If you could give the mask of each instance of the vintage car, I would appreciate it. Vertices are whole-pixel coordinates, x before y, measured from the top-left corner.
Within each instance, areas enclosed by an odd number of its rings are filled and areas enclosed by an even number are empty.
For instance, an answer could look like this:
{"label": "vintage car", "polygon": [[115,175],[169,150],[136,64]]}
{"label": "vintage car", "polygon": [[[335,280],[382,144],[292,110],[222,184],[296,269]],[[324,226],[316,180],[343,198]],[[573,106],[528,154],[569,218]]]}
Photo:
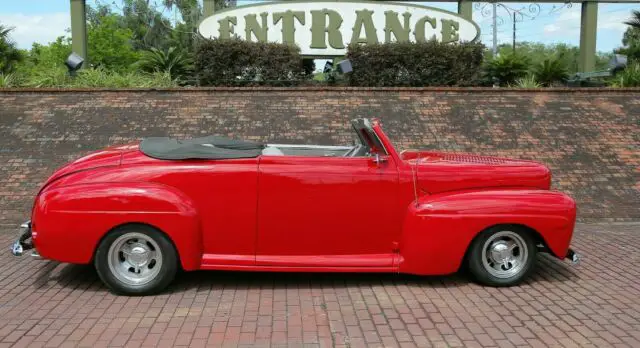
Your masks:
{"label": "vintage car", "polygon": [[464,267],[480,283],[492,286],[516,285],[532,272],[538,252],[547,252],[558,258],[578,261],[578,256],[569,248],[576,219],[576,203],[569,196],[550,189],[551,177],[548,167],[531,161],[432,151],[396,151],[377,120],[357,119],[353,121],[354,145],[328,146],[265,144],[228,139],[214,136],[180,141],[167,138],[148,138],[137,144],[111,147],[76,160],[57,170],[45,183],[35,198],[30,221],[24,224],[12,251],[16,256],[35,246],[34,256],[69,263],[95,265],[98,275],[112,291],[125,294],[148,294],[160,291],[172,281],[178,270],[218,270],[312,272],[388,272],[427,275],[452,274]]}

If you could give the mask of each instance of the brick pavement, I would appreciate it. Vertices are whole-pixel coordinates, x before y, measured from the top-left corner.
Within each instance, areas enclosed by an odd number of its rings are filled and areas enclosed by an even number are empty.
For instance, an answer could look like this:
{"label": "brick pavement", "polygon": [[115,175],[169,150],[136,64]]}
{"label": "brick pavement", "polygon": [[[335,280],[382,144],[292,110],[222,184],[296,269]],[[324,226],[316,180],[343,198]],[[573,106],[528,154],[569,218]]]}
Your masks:
{"label": "brick pavement", "polygon": [[579,224],[573,246],[585,256],[582,264],[574,267],[547,256],[541,256],[534,276],[522,286],[501,289],[487,288],[470,283],[464,276],[427,277],[363,274],[293,274],[198,272],[181,274],[166,294],[148,297],[122,297],[112,295],[103,287],[92,268],[10,256],[8,246],[14,235],[13,229],[0,228],[0,246],[6,246],[0,256],[0,346],[79,346],[90,347],[113,346],[278,346],[307,347],[485,346],[640,347],[640,224]]}

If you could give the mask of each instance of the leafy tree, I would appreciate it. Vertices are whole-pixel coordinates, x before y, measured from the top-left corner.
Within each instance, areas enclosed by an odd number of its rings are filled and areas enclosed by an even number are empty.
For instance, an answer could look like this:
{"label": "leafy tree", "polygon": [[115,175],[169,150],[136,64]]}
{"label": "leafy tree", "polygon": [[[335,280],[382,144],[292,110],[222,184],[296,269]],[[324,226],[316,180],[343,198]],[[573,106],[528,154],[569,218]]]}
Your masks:
{"label": "leafy tree", "polygon": [[192,72],[192,61],[187,55],[174,47],[170,47],[166,52],[152,47],[150,50],[143,52],[140,60],[138,64],[143,71],[152,73],[155,72],[159,72],[168,73],[173,80],[183,80]]}
{"label": "leafy tree", "polygon": [[515,81],[526,76],[529,70],[530,64],[529,58],[518,54],[510,53],[493,58],[488,61],[485,67],[485,73],[489,81],[496,82],[502,86],[514,85]]}
{"label": "leafy tree", "polygon": [[640,11],[638,10],[633,10],[632,13],[632,18],[627,21],[623,22],[626,24],[630,26],[631,28],[640,29]]}
{"label": "leafy tree", "polygon": [[98,17],[93,22],[89,22],[88,29],[88,40],[89,60],[92,65],[119,71],[129,70],[132,66],[139,58],[139,54],[132,45],[133,33],[131,29],[121,27],[119,23],[119,16],[110,13],[106,15]]}
{"label": "leafy tree", "polygon": [[172,28],[170,21],[154,8],[151,7],[148,0],[124,0],[124,5],[122,11],[121,24],[122,28],[128,28],[132,30],[132,45],[135,50],[146,50],[152,48],[157,48],[163,50],[168,49]]}
{"label": "leafy tree", "polygon": [[615,52],[629,56],[628,57],[630,61],[640,61],[640,11],[636,10],[632,12],[632,18],[623,23],[629,25],[623,36],[622,42],[625,47],[620,48]]}
{"label": "leafy tree", "polygon": [[[553,44],[547,44],[532,42],[521,42],[516,45],[516,53],[529,59],[532,67],[541,63],[546,59],[555,58],[560,59],[567,68],[568,73],[572,75],[579,71],[579,61],[580,51],[579,47],[563,43]],[[598,52],[596,56],[596,70],[603,70],[608,68],[608,64],[612,54],[608,53]],[[514,53],[511,45],[504,44],[499,47],[499,55],[506,55]],[[485,60],[492,59],[491,51],[487,51],[485,56]]]}
{"label": "leafy tree", "polygon": [[[183,21],[176,24],[171,34],[170,46],[175,47],[184,51],[191,55],[196,51],[197,39],[199,38],[197,30],[197,26],[203,15],[202,8],[197,0],[163,0],[162,3],[168,9],[177,9]],[[215,10],[223,9],[230,5],[230,0],[216,0],[215,5]]]}
{"label": "leafy tree", "polygon": [[6,27],[0,24],[0,75],[8,74],[14,71],[16,66],[23,58],[22,52],[17,48],[14,42],[10,39],[9,35],[13,28]]}
{"label": "leafy tree", "polygon": [[28,67],[29,65],[36,66],[41,65],[46,67],[61,66],[72,51],[71,40],[69,37],[60,36],[55,41],[45,45],[34,43],[31,49],[28,53],[26,62]]}

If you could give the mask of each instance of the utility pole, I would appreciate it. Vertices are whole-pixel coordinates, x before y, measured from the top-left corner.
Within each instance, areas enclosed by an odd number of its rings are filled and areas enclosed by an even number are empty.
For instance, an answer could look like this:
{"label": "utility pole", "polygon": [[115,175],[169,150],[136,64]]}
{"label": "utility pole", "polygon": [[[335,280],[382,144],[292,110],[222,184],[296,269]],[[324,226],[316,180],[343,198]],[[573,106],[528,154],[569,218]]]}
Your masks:
{"label": "utility pole", "polygon": [[514,11],[513,16],[513,52],[515,55],[516,49],[516,14]]}
{"label": "utility pole", "polygon": [[493,16],[492,20],[493,28],[493,56],[496,57],[498,52],[497,41],[497,4],[495,1],[492,3],[493,11]]}

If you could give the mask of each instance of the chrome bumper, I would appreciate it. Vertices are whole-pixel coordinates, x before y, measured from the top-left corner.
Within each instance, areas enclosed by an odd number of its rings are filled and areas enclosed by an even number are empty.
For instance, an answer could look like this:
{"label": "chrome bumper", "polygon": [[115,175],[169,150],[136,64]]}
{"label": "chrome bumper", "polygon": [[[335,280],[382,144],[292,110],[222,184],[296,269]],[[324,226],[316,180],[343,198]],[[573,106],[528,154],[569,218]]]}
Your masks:
{"label": "chrome bumper", "polygon": [[[31,221],[28,221],[20,225],[18,234],[18,238],[13,244],[11,248],[11,253],[15,256],[19,256],[23,255],[24,251],[33,249],[34,247],[32,239]],[[34,252],[32,255],[40,256],[34,250]]]}
{"label": "chrome bumper", "polygon": [[572,249],[570,247],[565,258],[571,260],[572,264],[575,265],[579,264],[581,259],[581,256]]}

